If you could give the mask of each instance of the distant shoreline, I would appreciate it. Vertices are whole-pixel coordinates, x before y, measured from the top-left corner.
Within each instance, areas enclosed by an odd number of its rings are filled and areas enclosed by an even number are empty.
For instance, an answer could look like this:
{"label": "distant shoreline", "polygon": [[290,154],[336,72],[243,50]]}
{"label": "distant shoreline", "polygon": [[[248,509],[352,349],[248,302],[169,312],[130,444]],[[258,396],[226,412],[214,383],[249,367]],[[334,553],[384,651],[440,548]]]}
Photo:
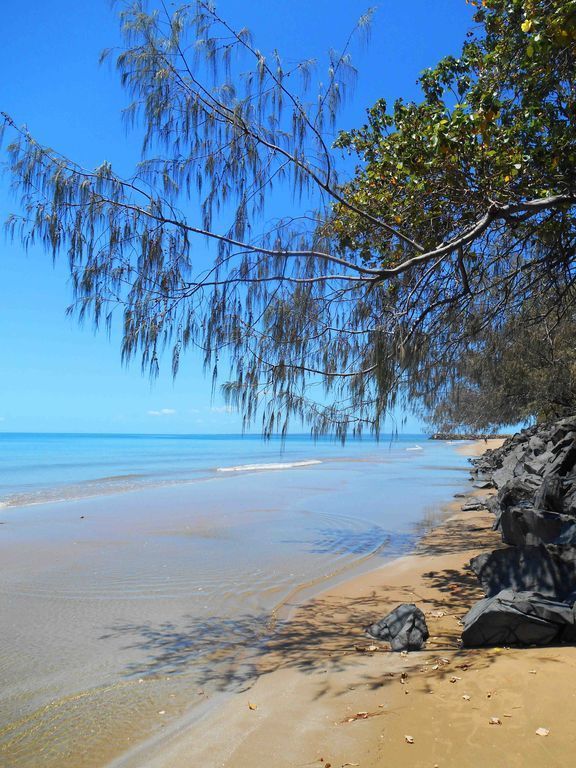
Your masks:
{"label": "distant shoreline", "polygon": [[512,436],[512,433],[449,433],[439,432],[429,436],[428,439],[432,440],[447,441],[476,441],[499,440],[504,440]]}

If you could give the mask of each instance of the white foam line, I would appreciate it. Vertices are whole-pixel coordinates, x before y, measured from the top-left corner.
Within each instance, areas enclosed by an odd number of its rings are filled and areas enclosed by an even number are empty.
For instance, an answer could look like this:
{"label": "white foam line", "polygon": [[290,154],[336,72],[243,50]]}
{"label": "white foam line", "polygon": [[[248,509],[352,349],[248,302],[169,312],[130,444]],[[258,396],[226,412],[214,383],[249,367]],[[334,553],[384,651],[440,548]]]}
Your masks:
{"label": "white foam line", "polygon": [[319,460],[308,460],[306,461],[279,463],[255,464],[233,466],[229,467],[218,467],[215,471],[222,472],[235,472],[257,470],[268,470],[287,469],[318,464],[323,462]]}

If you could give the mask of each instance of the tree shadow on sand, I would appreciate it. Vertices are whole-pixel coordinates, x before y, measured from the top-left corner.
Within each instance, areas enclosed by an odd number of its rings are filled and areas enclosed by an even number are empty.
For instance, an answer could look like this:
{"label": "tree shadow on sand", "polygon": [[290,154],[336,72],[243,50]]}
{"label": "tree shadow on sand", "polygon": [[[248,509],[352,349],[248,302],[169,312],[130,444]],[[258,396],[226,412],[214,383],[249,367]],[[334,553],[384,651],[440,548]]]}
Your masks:
{"label": "tree shadow on sand", "polygon": [[296,616],[289,621],[274,621],[270,614],[246,614],[231,618],[215,616],[206,619],[186,615],[180,623],[116,623],[100,640],[123,638],[126,642],[124,648],[133,650],[144,660],[128,665],[123,672],[127,676],[161,676],[192,673],[198,684],[216,690],[240,690],[249,686],[258,675],[280,669],[295,668],[306,674],[343,670],[360,652],[356,648],[371,645],[363,628],[382,612],[382,600],[375,593],[360,600],[318,599],[299,608]]}
{"label": "tree shadow on sand", "polygon": [[[450,665],[440,664],[434,675],[454,674],[454,665],[474,657],[474,667],[489,665],[492,660],[485,654],[460,649],[458,620],[481,594],[473,575],[447,569],[426,573],[419,587],[409,585],[379,586],[360,598],[334,596],[320,597],[299,607],[291,621],[273,623],[269,614],[247,614],[232,618],[214,616],[209,620],[187,615],[180,624],[168,623],[115,624],[101,640],[122,637],[126,642],[125,648],[135,650],[142,661],[127,666],[124,671],[125,676],[192,675],[196,684],[214,691],[245,690],[261,675],[280,669],[294,669],[306,675],[330,675],[355,666],[359,686],[381,688],[397,680],[401,669],[410,674],[420,673],[425,659],[437,656],[450,657]],[[426,650],[403,657],[390,651],[387,644],[373,642],[363,629],[387,613],[400,602],[416,602],[426,613],[432,636]]]}
{"label": "tree shadow on sand", "polygon": [[[275,615],[256,613],[230,617],[216,616],[205,618],[187,615],[179,623],[116,623],[100,640],[122,638],[125,649],[134,651],[135,661],[124,668],[124,676],[191,675],[197,684],[216,690],[241,690],[250,686],[257,676],[281,669],[294,669],[306,675],[337,673],[356,666],[358,683],[373,688],[387,686],[400,671],[421,674],[424,661],[435,656],[447,660],[434,666],[436,675],[454,674],[455,665],[472,663],[475,668],[493,663],[493,657],[485,652],[461,649],[459,620],[483,594],[474,573],[459,566],[426,571],[413,583],[385,585],[375,578],[375,586],[354,597],[333,593],[318,597],[296,608],[289,621],[279,621]],[[426,650],[403,657],[390,651],[387,644],[374,642],[365,634],[365,628],[381,618],[401,602],[416,602],[426,615],[431,635]],[[449,519],[442,528],[433,530],[420,542],[414,556],[417,560],[437,555],[467,554],[499,543],[499,536],[491,530],[490,521],[481,516]],[[322,554],[342,553],[342,547],[357,554],[371,553],[378,542],[385,543],[388,532],[377,527],[360,533],[323,528],[313,546]]]}
{"label": "tree shadow on sand", "polygon": [[473,550],[486,550],[501,547],[502,543],[501,535],[492,530],[492,521],[481,516],[465,525],[458,518],[446,520],[441,529],[437,533],[433,531],[417,544],[417,553],[425,555],[437,555],[460,554]]}

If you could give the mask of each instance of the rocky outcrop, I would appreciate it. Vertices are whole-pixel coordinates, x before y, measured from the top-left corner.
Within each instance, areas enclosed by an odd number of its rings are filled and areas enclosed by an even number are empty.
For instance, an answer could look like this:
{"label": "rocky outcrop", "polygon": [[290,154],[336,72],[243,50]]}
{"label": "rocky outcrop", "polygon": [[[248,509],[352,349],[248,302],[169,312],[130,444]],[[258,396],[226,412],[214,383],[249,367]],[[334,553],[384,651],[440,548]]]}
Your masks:
{"label": "rocky outcrop", "polygon": [[533,592],[516,592],[512,590],[503,590],[495,596],[478,602],[464,618],[462,638],[464,645],[474,647],[509,644],[530,645],[540,645],[563,641],[573,641],[576,636],[575,629],[575,620],[573,608],[564,603],[556,601]]}
{"label": "rocky outcrop", "polygon": [[535,592],[561,601],[570,597],[576,589],[576,550],[568,546],[541,545],[535,546],[511,547],[480,555],[472,559],[470,566],[478,578],[487,597],[495,596],[504,589],[525,592]]}
{"label": "rocky outcrop", "polygon": [[496,433],[473,433],[451,432],[438,432],[429,436],[429,439],[433,440],[448,441],[466,441],[483,439],[483,440],[503,438],[509,437],[511,435],[503,435]]}
{"label": "rocky outcrop", "polygon": [[476,482],[492,483],[498,492],[486,501],[486,507],[495,514],[495,529],[501,531],[503,542],[510,546],[473,558],[471,567],[478,577],[487,597],[471,609],[464,620],[463,645],[487,645],[493,643],[533,644],[576,640],[573,603],[576,598],[576,417],[569,417],[550,424],[528,428],[507,439],[500,448],[488,451],[473,462],[473,477]]}
{"label": "rocky outcrop", "polygon": [[557,476],[566,478],[576,465],[576,417],[569,417],[548,425],[538,425],[525,429],[506,440],[500,448],[487,450],[479,459],[474,460],[474,475],[479,479],[492,481],[498,490],[515,478],[521,478],[527,484],[539,489],[544,477]]}
{"label": "rocky outcrop", "polygon": [[502,510],[498,518],[496,529],[501,531],[503,542],[509,545],[517,546],[536,545],[557,541],[572,525],[574,518],[570,516],[528,506],[513,506]]}

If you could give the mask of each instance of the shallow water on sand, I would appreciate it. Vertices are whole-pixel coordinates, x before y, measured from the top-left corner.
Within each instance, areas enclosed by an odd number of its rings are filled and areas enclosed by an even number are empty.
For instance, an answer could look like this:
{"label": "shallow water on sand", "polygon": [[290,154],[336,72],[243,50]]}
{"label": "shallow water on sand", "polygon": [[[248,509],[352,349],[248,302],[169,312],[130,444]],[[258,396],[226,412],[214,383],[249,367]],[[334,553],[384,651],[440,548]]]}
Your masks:
{"label": "shallow water on sand", "polygon": [[[15,481],[0,477],[5,505],[0,514],[0,610],[3,628],[0,650],[0,764],[17,768],[37,766],[76,768],[106,765],[141,741],[169,730],[183,715],[212,705],[221,696],[246,688],[253,681],[259,656],[284,603],[297,601],[299,591],[363,564],[376,564],[410,549],[419,526],[463,485],[466,462],[446,445],[407,438],[392,444],[367,441],[339,446],[300,439],[280,453],[278,445],[232,440],[178,441],[177,448],[165,442],[123,443],[86,443],[79,453],[61,435],[51,463],[45,443],[38,449],[35,464],[30,445],[12,453]],[[108,477],[129,477],[130,487],[109,488]],[[64,472],[53,465],[68,464]],[[26,453],[31,468],[25,473]]]}

